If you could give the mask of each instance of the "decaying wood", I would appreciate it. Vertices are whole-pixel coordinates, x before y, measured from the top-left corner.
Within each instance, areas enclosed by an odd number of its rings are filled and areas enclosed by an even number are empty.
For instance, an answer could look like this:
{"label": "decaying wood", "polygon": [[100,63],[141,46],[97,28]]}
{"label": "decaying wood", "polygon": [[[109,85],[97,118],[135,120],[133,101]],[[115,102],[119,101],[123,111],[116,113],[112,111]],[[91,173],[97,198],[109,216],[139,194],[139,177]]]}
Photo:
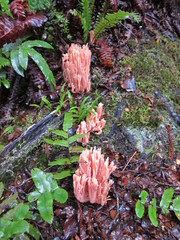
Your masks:
{"label": "decaying wood", "polygon": [[0,180],[5,179],[10,176],[14,176],[15,172],[16,174],[16,168],[18,171],[18,168],[22,170],[22,169],[27,163],[25,160],[28,155],[33,153],[33,150],[38,148],[37,147],[43,142],[44,137],[46,137],[50,134],[49,129],[54,129],[61,125],[62,123],[63,114],[60,116],[57,115],[56,111],[53,111],[47,116],[38,122],[39,123],[34,124],[29,128],[19,137],[11,143],[4,147],[0,153]]}

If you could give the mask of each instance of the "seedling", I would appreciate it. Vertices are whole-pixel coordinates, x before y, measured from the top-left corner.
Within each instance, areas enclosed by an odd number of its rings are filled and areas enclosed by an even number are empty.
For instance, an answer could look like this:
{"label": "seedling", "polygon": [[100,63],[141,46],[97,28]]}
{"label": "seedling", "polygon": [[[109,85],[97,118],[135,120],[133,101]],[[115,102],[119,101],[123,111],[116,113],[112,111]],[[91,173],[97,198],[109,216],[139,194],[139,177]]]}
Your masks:
{"label": "seedling", "polygon": [[[180,220],[180,196],[176,197],[172,202],[171,207],[170,205],[174,192],[173,188],[169,188],[165,190],[160,202],[160,207],[162,211],[164,214],[168,214],[170,209],[171,210],[174,211],[175,214],[178,219]],[[135,210],[136,214],[139,218],[142,218],[144,214],[145,210],[145,206],[146,200],[148,196],[148,192],[144,190],[142,190],[140,196],[140,200],[137,201],[135,206]],[[156,198],[153,198],[151,202],[150,200],[150,204],[148,207],[148,215],[152,224],[156,227],[158,226],[157,215],[157,209],[156,202],[157,202]]]}
{"label": "seedling", "polygon": [[30,202],[37,201],[37,208],[39,211],[41,216],[47,223],[51,224],[53,220],[53,200],[55,200],[60,203],[64,203],[67,201],[68,195],[67,191],[62,188],[59,188],[56,180],[52,178],[54,176],[50,173],[45,173],[36,167],[35,169],[31,171],[32,178],[36,187],[36,190],[28,195],[28,201]]}

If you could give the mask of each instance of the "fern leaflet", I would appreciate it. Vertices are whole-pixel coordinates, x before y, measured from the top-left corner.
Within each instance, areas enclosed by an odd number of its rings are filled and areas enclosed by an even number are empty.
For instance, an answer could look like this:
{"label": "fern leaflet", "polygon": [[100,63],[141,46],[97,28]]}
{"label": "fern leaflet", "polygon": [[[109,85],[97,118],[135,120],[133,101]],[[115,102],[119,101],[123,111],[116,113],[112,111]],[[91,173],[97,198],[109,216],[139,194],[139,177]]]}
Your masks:
{"label": "fern leaflet", "polygon": [[37,11],[44,10],[47,8],[45,7],[50,7],[52,4],[52,0],[28,0],[28,3],[29,9],[36,12]]}
{"label": "fern leaflet", "polygon": [[92,20],[92,13],[94,5],[94,0],[82,0],[81,5],[82,9],[82,13],[80,14],[79,15],[81,19],[82,26],[84,34],[84,42],[88,41],[87,40],[87,37],[89,32],[91,28]]}
{"label": "fern leaflet", "polygon": [[2,67],[9,66],[10,65],[10,61],[8,59],[1,56],[0,57],[0,70]]}
{"label": "fern leaflet", "polygon": [[126,12],[120,10],[116,13],[111,14],[109,12],[105,17],[101,18],[100,21],[97,22],[94,28],[95,38],[96,39],[98,39],[99,35],[103,32],[108,28],[114,27],[117,24],[123,20],[132,16],[136,22],[139,22],[139,18],[137,14],[136,13],[132,13]]}

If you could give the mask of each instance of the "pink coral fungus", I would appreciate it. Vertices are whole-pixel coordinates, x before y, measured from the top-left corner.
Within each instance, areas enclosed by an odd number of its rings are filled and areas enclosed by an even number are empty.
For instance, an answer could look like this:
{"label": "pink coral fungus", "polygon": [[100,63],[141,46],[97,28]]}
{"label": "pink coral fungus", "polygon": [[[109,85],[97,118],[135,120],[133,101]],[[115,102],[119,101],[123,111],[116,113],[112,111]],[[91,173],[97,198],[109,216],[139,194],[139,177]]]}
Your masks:
{"label": "pink coral fungus", "polygon": [[90,114],[89,115],[87,119],[86,117],[86,122],[84,121],[81,122],[77,129],[76,134],[86,134],[83,138],[79,139],[78,138],[78,142],[82,142],[82,145],[85,146],[89,142],[90,132],[93,132],[99,135],[102,133],[102,130],[105,125],[106,122],[103,118],[102,120],[103,108],[103,104],[101,103],[100,102],[96,111],[96,113],[94,109],[93,112]]}
{"label": "pink coral fungus", "polygon": [[102,206],[107,203],[107,196],[111,186],[113,184],[113,180],[108,180],[108,179],[110,175],[116,168],[116,167],[112,161],[110,165],[109,166],[109,161],[108,157],[104,162],[104,156],[105,155],[101,154],[101,149],[99,149],[93,148],[95,149],[87,150],[83,151],[81,155],[80,154],[79,164],[79,168],[78,168],[73,176],[74,196],[81,202],[85,202],[90,201],[90,203],[97,203],[102,205]]}
{"label": "pink coral fungus", "polygon": [[76,44],[72,44],[68,50],[68,53],[63,55],[62,62],[63,75],[65,80],[68,84],[68,86],[72,88],[72,92],[75,93],[81,93],[85,91],[88,92],[90,91],[90,80],[89,82],[90,68],[91,52],[89,49],[87,45],[83,45],[82,49],[79,45]]}

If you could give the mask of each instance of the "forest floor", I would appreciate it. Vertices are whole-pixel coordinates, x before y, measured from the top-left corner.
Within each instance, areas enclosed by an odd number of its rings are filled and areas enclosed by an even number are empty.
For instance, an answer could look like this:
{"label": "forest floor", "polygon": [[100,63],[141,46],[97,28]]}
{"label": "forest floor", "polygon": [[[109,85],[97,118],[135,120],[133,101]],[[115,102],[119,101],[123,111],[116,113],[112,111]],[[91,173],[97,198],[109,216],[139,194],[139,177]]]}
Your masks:
{"label": "forest floor", "polygon": [[[118,9],[131,12],[137,12],[141,18],[138,24],[131,20],[127,20],[102,34],[98,40],[89,46],[92,53],[91,64],[91,90],[89,94],[73,94],[73,100],[79,103],[87,96],[92,100],[99,97],[98,101],[104,104],[104,117],[107,123],[101,136],[93,135],[87,147],[101,147],[105,156],[115,163],[117,168],[112,174],[113,184],[110,190],[107,205],[101,206],[97,204],[81,203],[76,200],[73,193],[73,180],[71,176],[60,181],[60,186],[68,192],[68,200],[65,204],[54,203],[54,219],[51,225],[41,220],[35,224],[41,234],[42,239],[114,239],[129,240],[134,239],[138,240],[149,239],[180,239],[180,232],[179,221],[172,210],[169,214],[163,214],[159,206],[157,210],[158,227],[153,227],[148,215],[148,206],[153,198],[157,198],[158,207],[163,193],[168,188],[174,188],[174,198],[180,195],[180,147],[180,23],[178,19],[180,8],[176,2],[170,7],[169,2],[156,4],[152,1],[133,1],[129,4],[124,1],[118,1]],[[57,2],[55,6],[57,11],[62,11],[69,20],[69,33],[73,36],[70,41],[65,33],[60,33],[61,28],[56,30],[51,18],[47,21],[41,31],[34,33],[33,39],[41,39],[46,35],[46,40],[50,41],[54,47],[51,56],[47,49],[42,53],[54,74],[57,84],[55,93],[47,86],[41,73],[32,61],[30,63],[25,77],[26,83],[21,79],[22,83],[17,86],[17,77],[10,69],[9,74],[12,79],[12,86],[10,90],[0,88],[1,124],[1,134],[0,145],[3,152],[3,147],[13,142],[29,127],[45,117],[56,108],[63,83],[64,83],[61,66],[62,55],[66,52],[67,46],[72,43],[83,44],[83,35],[79,20],[67,14],[70,8],[76,8],[76,1],[61,4]],[[33,148],[31,152],[20,157],[22,162],[26,156],[25,168],[15,167],[14,172],[15,178],[12,183],[5,183],[7,189],[5,199],[18,189],[19,199],[23,200],[32,188],[32,183],[22,185],[23,179],[28,179],[30,168],[37,167],[43,169],[47,168],[49,162],[62,155],[61,150],[51,148],[47,144],[40,142],[38,147]],[[142,190],[146,190],[149,194],[145,207],[145,214],[140,220],[135,213],[135,205]],[[42,96],[46,96],[51,103],[51,108],[35,108],[28,105],[33,104],[40,104]],[[77,164],[75,163],[70,166],[60,166],[58,171],[77,168]],[[101,1],[95,4],[95,12],[100,11],[102,6]],[[21,187],[16,188],[18,180]],[[64,112],[70,107],[65,105]],[[107,62],[113,63],[107,67]]]}

